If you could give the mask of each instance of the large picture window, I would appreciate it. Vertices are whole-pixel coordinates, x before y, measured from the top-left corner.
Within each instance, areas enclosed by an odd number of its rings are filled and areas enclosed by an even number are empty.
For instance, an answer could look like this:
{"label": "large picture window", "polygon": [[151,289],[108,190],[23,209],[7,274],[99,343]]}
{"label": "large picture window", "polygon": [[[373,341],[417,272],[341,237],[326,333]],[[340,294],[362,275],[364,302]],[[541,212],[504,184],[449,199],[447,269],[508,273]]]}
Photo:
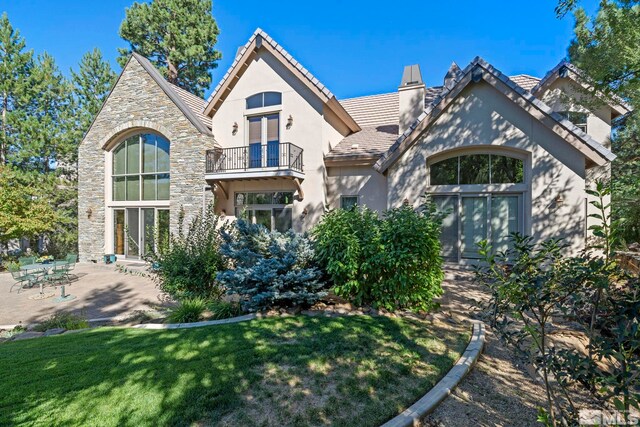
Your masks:
{"label": "large picture window", "polygon": [[170,150],[169,141],[164,137],[153,134],[138,134],[123,141],[113,152],[113,166],[112,170],[113,190],[113,201],[169,200],[170,162]]}
{"label": "large picture window", "polygon": [[281,232],[285,232],[293,227],[292,207],[294,192],[239,192],[234,195],[235,214],[237,218],[245,220],[252,223],[262,225],[269,230],[276,230]]}
{"label": "large picture window", "polygon": [[470,154],[450,158],[434,163],[430,165],[430,185],[458,185],[481,184],[515,184],[524,182],[524,164],[523,160],[502,155],[486,154]]}

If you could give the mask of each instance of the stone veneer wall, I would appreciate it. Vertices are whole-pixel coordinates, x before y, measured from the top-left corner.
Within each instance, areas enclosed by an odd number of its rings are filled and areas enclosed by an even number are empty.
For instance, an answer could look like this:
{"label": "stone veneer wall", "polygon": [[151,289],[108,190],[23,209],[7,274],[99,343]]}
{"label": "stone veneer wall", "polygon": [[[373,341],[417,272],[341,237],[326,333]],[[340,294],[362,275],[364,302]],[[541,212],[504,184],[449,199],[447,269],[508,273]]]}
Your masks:
{"label": "stone veneer wall", "polygon": [[151,129],[164,135],[170,142],[170,215],[172,232],[176,232],[178,215],[182,206],[185,210],[186,220],[201,210],[205,168],[205,151],[215,145],[213,136],[200,133],[146,71],[136,59],[132,57],[95,121],[79,147],[78,160],[78,201],[79,255],[81,261],[100,259],[105,252],[105,148],[106,144],[110,150],[135,128],[142,132]]}

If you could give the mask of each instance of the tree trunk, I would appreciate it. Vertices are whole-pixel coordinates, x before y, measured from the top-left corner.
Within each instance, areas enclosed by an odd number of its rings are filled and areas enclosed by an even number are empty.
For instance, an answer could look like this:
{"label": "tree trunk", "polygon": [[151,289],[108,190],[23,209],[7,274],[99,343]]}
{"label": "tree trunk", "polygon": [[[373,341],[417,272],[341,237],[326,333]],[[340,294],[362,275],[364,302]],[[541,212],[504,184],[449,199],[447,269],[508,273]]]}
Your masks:
{"label": "tree trunk", "polygon": [[167,60],[167,64],[168,72],[167,80],[171,83],[177,85],[178,83],[178,70],[175,64],[174,65],[171,61]]}

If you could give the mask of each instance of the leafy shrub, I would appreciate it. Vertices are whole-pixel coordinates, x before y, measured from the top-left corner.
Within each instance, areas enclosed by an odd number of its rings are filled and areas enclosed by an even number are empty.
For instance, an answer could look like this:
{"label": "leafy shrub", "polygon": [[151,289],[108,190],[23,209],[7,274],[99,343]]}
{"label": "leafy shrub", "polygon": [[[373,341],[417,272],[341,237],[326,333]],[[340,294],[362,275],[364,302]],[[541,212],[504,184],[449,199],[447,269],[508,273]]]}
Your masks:
{"label": "leafy shrub", "polygon": [[34,330],[44,332],[50,329],[59,328],[63,328],[67,330],[72,330],[88,328],[89,326],[87,319],[80,315],[76,315],[71,313],[60,312],[53,315],[44,321],[34,327]]}
{"label": "leafy shrub", "polygon": [[208,308],[211,313],[211,319],[216,320],[229,318],[239,316],[242,312],[240,304],[236,302],[231,302],[220,300],[219,301],[215,301],[209,304]]}
{"label": "leafy shrub", "polygon": [[207,308],[207,299],[200,297],[184,298],[180,303],[180,304],[172,309],[168,317],[169,323],[185,323],[196,322],[202,319],[202,315]]}
{"label": "leafy shrub", "polygon": [[[565,246],[560,240],[550,240],[535,244],[533,238],[516,234],[511,236],[512,246],[507,252],[495,254],[486,242],[481,243],[480,252],[485,263],[477,267],[476,278],[490,289],[492,296],[490,306],[492,326],[516,351],[542,370],[548,407],[540,410],[541,419],[549,425],[573,425],[579,416],[571,396],[573,384],[589,392],[604,406],[611,403],[628,418],[630,407],[640,408],[640,279],[632,276],[617,265],[613,252],[617,239],[619,222],[611,220],[605,200],[610,192],[599,182],[595,191],[589,191],[596,199],[590,203],[598,209],[598,213],[590,215],[602,223],[590,226],[595,237],[593,249],[599,249],[596,253],[587,252],[578,257],[568,257],[563,254]],[[551,320],[563,318],[576,322],[588,334],[587,354],[583,354],[572,348],[556,347],[549,338]]]}
{"label": "leafy shrub", "polygon": [[313,231],[317,259],[333,283],[335,294],[349,299],[358,305],[369,304],[391,310],[406,308],[417,310],[428,310],[434,308],[433,299],[442,294],[441,283],[443,279],[441,249],[439,238],[442,218],[428,202],[417,210],[406,204],[400,207],[387,211],[381,220],[375,212],[365,207],[346,210],[338,209],[327,213]]}
{"label": "leafy shrub", "polygon": [[291,230],[285,233],[270,232],[260,225],[248,223],[242,220],[236,220],[234,232],[222,232],[224,242],[220,250],[233,267],[229,270],[218,273],[217,280],[226,287],[228,294],[240,294],[242,307],[247,311],[255,311],[275,307],[283,307],[312,304],[327,293],[323,290],[326,285],[321,281],[322,273],[314,263],[314,252],[310,241],[306,235],[296,233]]}
{"label": "leafy shrub", "polygon": [[219,251],[221,242],[220,231],[226,227],[224,221],[214,213],[212,203],[207,209],[204,214],[195,216],[189,225],[185,233],[184,228],[184,211],[180,212],[178,234],[172,236],[154,252],[150,253],[146,258],[151,264],[153,274],[161,290],[176,298],[199,296],[206,298],[218,298],[222,292],[216,281],[216,273],[225,268],[225,263]]}

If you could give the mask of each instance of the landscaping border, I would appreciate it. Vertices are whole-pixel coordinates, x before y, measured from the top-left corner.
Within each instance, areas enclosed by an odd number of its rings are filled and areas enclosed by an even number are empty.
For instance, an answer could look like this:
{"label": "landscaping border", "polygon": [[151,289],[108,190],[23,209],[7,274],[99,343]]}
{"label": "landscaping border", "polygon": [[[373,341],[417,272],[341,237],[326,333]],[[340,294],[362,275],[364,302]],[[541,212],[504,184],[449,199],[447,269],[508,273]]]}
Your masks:
{"label": "landscaping border", "polygon": [[140,324],[129,326],[124,326],[125,328],[148,329],[152,330],[173,329],[183,329],[214,325],[238,323],[241,322],[251,320],[258,318],[258,314],[252,313],[244,315],[225,319],[184,323],[161,324],[157,323]]}
{"label": "landscaping border", "polygon": [[472,321],[473,325],[472,336],[466,350],[457,362],[452,368],[431,390],[415,403],[400,414],[382,425],[381,427],[401,427],[416,426],[420,424],[420,420],[435,409],[452,392],[471,369],[476,362],[482,352],[485,342],[485,328],[483,323],[479,321]]}

